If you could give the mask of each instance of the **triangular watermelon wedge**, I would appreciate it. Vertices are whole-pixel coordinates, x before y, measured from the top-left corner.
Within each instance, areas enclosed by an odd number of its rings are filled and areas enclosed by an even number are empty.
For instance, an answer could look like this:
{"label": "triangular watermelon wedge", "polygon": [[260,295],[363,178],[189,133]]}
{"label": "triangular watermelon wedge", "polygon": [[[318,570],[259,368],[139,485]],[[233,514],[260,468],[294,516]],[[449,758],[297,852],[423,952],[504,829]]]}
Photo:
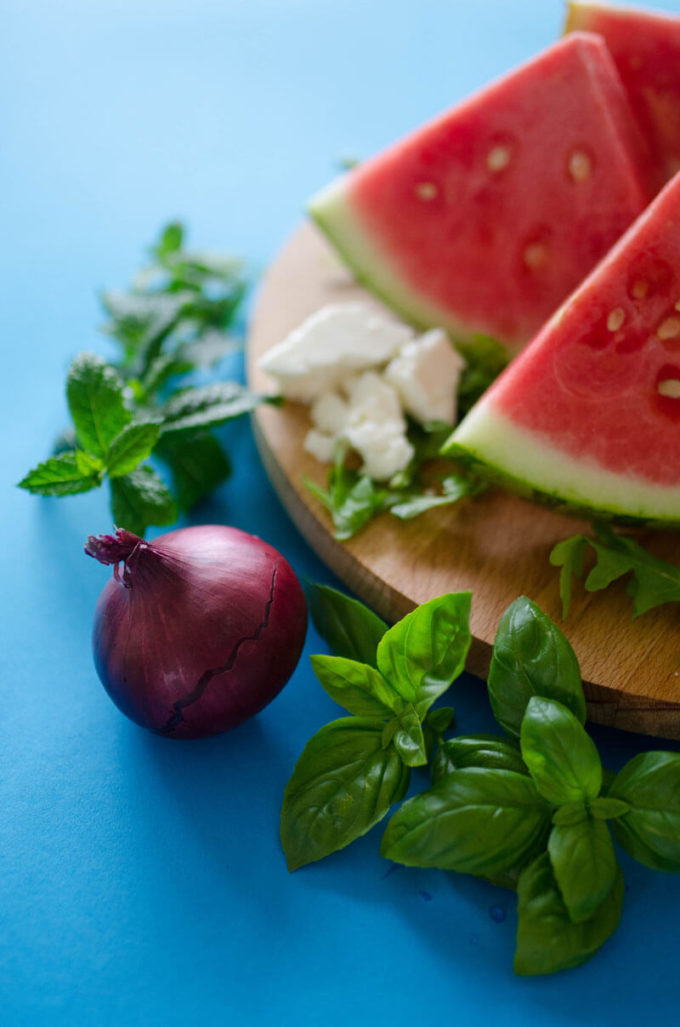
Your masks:
{"label": "triangular watermelon wedge", "polygon": [[680,169],[680,17],[658,12],[571,0],[569,4],[565,32],[586,30],[602,34],[629,96],[631,106],[650,148],[658,175],[657,183],[659,187]]}
{"label": "triangular watermelon wedge", "polygon": [[509,488],[600,515],[660,523],[680,523],[680,173],[670,182],[612,250],[527,347],[497,379],[454,432],[446,449],[487,476],[503,481]]}
{"label": "triangular watermelon wedge", "polygon": [[520,350],[648,203],[652,193],[643,181],[647,173],[644,145],[610,55],[600,36],[574,32],[522,66],[386,151],[359,166],[311,200],[310,213],[360,280],[406,318],[420,327],[443,326],[458,344],[470,343],[479,333],[495,338],[512,353]]}

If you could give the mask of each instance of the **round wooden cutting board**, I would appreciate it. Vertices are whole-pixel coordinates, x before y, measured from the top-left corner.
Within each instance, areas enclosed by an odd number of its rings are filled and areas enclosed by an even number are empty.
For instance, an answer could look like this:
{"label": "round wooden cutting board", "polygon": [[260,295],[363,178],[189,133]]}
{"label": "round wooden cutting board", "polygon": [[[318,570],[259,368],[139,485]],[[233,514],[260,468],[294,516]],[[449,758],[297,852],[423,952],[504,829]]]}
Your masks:
{"label": "round wooden cutting board", "polygon": [[[324,486],[328,469],[304,451],[302,443],[309,424],[306,408],[293,402],[280,407],[262,406],[253,416],[256,439],[267,473],[294,522],[318,555],[355,594],[391,623],[425,600],[450,591],[471,590],[473,643],[467,669],[480,676],[486,676],[497,622],[508,605],[521,593],[531,598],[563,628],[580,659],[591,721],[679,740],[680,734],[680,619],[673,603],[632,620],[632,605],[621,582],[603,592],[587,594],[577,581],[568,619],[562,624],[557,570],[548,563],[553,544],[590,526],[495,490],[404,522],[384,513],[348,542],[335,541],[330,517],[303,484],[303,475]],[[261,287],[248,339],[248,381],[255,390],[273,391],[274,385],[258,368],[258,359],[313,311],[328,303],[361,298],[378,306],[339,263],[326,242],[312,225],[305,224],[298,230],[272,266]],[[674,562],[680,552],[678,535],[648,533],[640,541],[656,555]]]}

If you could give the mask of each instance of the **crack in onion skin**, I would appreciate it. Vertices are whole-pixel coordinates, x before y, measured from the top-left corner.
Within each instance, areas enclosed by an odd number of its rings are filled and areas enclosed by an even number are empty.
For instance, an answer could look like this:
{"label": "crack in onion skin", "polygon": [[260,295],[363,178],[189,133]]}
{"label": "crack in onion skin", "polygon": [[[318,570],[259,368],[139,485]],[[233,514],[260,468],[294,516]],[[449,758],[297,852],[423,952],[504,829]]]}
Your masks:
{"label": "crack in onion skin", "polygon": [[221,524],[181,528],[148,542],[126,531],[89,538],[84,550],[101,562],[114,565],[114,574],[101,593],[95,613],[93,644],[96,670],[110,697],[122,712],[139,725],[170,738],[196,738],[226,732],[260,711],[280,692],[298,664],[306,634],[307,610],[304,592],[290,565],[275,549],[255,536]]}

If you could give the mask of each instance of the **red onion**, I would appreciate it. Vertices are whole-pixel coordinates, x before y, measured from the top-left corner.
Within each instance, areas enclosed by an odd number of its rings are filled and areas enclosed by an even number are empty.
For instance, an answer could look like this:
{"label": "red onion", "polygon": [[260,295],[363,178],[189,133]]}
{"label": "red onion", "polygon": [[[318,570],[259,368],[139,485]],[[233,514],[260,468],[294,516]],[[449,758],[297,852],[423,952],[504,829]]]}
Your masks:
{"label": "red onion", "polygon": [[305,595],[289,563],[272,547],[256,537],[227,526],[213,525],[178,529],[149,542],[119,528],[114,535],[89,536],[84,551],[115,570],[101,595],[96,609],[93,639],[96,669],[108,693],[123,713],[140,725],[162,735],[178,738],[201,737],[227,731],[261,710],[279,693],[298,663],[306,633],[307,617]]}

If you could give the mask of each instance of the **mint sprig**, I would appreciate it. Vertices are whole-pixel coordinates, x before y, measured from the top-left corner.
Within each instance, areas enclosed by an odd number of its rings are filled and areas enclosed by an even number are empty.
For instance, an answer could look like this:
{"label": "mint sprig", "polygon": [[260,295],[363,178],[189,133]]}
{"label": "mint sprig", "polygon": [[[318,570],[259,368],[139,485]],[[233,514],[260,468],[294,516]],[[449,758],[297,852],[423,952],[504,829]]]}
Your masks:
{"label": "mint sprig", "polygon": [[[84,492],[110,481],[112,517],[118,526],[143,535],[148,525],[169,525],[220,485],[230,475],[231,463],[213,429],[246,413],[262,402],[277,402],[275,398],[255,395],[239,382],[185,383],[186,376],[213,366],[237,347],[232,333],[247,286],[241,263],[229,257],[186,250],[183,225],[167,224],[151,251],[152,263],[140,272],[128,293],[105,292],[101,298],[107,320],[103,329],[119,347],[119,358],[110,362],[90,353],[82,353],[71,363],[65,389],[73,426],[62,435],[58,451],[27,473],[18,485],[37,495],[62,496]],[[171,474],[169,486],[147,461],[151,458],[165,465]]]}
{"label": "mint sprig", "polygon": [[323,727],[301,755],[283,799],[281,838],[291,870],[331,854],[374,827],[406,793],[412,768],[431,763],[432,786],[402,803],[387,823],[380,848],[385,857],[408,866],[434,867],[476,875],[518,891],[518,928],[514,967],[518,974],[543,974],[574,967],[590,958],[618,927],[625,889],[613,839],[634,858],[654,869],[680,873],[680,753],[648,752],[631,759],[617,775],[603,767],[595,743],[584,727],[585,704],[577,658],[560,629],[530,600],[520,596],[501,617],[494,644],[488,688],[493,710],[508,735],[468,735],[444,739],[453,711],[431,705],[461,672],[469,639],[469,596],[448,595],[428,602],[388,629],[366,607],[330,589],[314,586],[310,595],[316,625],[344,655],[312,657],[314,669],[329,694],[356,715]]}

